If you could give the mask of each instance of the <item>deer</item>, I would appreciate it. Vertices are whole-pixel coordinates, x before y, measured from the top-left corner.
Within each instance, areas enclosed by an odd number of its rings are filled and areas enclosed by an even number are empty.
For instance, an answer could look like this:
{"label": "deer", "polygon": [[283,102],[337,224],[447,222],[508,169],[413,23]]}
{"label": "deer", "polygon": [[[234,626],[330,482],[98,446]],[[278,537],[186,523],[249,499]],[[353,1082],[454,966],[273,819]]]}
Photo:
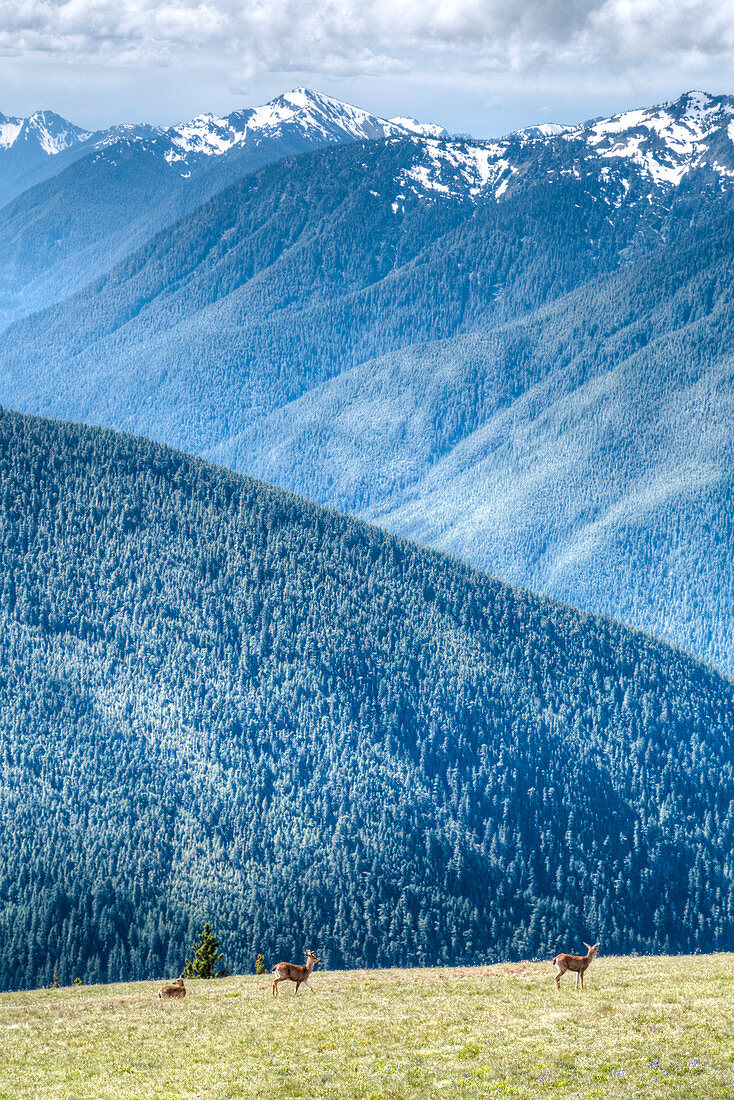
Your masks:
{"label": "deer", "polygon": [[179,998],[185,998],[186,994],[184,983],[183,975],[178,978],[174,979],[169,983],[163,985],[159,991],[158,996],[160,999]]}
{"label": "deer", "polygon": [[576,972],[576,988],[579,988],[579,979],[583,991],[584,974],[598,952],[599,942],[594,945],[583,944],[587,949],[587,955],[579,956],[567,954],[558,954],[553,961],[557,971],[555,979],[558,988],[560,991],[560,978],[567,971]]}
{"label": "deer", "polygon": [[273,984],[273,995],[278,996],[277,986],[280,982],[287,980],[295,982],[294,996],[298,991],[300,985],[305,984],[313,993],[314,991],[310,984],[309,979],[315,965],[321,961],[312,951],[306,949],[305,954],[307,961],[306,965],[300,965],[282,962],[277,964],[271,971],[275,976]]}

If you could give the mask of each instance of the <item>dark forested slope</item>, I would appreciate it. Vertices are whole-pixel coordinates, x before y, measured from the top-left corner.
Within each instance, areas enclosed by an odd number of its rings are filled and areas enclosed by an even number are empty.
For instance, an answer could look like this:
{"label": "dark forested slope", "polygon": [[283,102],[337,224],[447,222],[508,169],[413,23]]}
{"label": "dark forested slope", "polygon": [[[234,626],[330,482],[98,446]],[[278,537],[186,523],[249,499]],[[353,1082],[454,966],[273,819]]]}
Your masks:
{"label": "dark forested slope", "polygon": [[213,921],[233,970],[251,966],[255,953],[296,955],[308,942],[331,966],[448,961],[553,953],[561,943],[600,935],[608,951],[712,949],[730,943],[734,927],[734,885],[730,855],[734,838],[734,685],[680,653],[620,626],[510,588],[454,561],[268,487],[142,440],[4,412],[0,418],[1,579],[0,744],[2,771],[0,889],[0,974],[5,987],[49,981],[55,967],[62,981],[152,975],[176,968],[204,918]]}

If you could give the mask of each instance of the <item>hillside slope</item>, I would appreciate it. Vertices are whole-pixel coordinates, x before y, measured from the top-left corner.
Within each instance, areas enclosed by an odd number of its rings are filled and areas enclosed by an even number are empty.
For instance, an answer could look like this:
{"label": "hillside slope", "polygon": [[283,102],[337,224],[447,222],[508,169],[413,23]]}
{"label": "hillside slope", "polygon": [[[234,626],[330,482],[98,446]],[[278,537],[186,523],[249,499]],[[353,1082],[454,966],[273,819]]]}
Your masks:
{"label": "hillside slope", "polygon": [[457,194],[405,189],[404,178],[426,171],[433,146],[414,138],[346,146],[289,159],[247,176],[130,255],[104,277],[64,302],[16,323],[0,335],[1,399],[12,406],[146,433],[198,452],[228,439],[263,415],[361,361],[418,343],[489,328],[528,313],[619,264],[622,246],[632,247],[642,231],[674,232],[684,217],[694,216],[684,195],[674,218],[632,201],[611,222],[607,205],[582,180],[559,178],[551,189],[543,174],[500,202],[470,197],[461,166],[452,167]]}
{"label": "hillside slope", "polygon": [[734,536],[734,453],[732,367],[734,360],[734,218],[728,213],[689,230],[645,260],[593,282],[523,319],[492,330],[423,344],[359,364],[255,422],[246,432],[206,452],[211,459],[262,477],[462,557],[513,583],[526,585],[582,607],[611,614],[734,671],[734,577],[730,565]]}
{"label": "hillside slope", "polygon": [[554,953],[561,938],[602,935],[608,950],[693,950],[728,943],[734,929],[734,885],[730,856],[734,835],[734,684],[678,652],[617,625],[507,587],[463,565],[268,487],[139,439],[6,413],[0,419],[0,496],[3,506],[0,659],[1,808],[0,949],[2,983],[14,987],[60,979],[138,976],[174,968],[205,918],[226,938],[231,968],[246,968],[258,949],[285,956],[315,942],[330,966],[472,961]]}

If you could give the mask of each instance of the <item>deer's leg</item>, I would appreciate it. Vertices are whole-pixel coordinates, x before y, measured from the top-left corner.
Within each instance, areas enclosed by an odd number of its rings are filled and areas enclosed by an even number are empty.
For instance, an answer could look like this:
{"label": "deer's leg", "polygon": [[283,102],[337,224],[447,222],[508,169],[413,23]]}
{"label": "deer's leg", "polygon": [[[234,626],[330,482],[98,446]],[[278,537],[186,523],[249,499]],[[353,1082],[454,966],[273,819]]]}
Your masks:
{"label": "deer's leg", "polygon": [[273,995],[277,997],[278,993],[277,987],[280,981],[284,980],[280,978],[276,978],[273,983]]}
{"label": "deer's leg", "polygon": [[555,976],[555,981],[558,989],[560,990],[560,979],[562,975],[563,971],[560,966],[556,966],[557,972]]}
{"label": "deer's leg", "polygon": [[584,978],[584,974],[583,969],[580,973],[580,981],[581,989],[583,992]]}
{"label": "deer's leg", "polygon": [[296,995],[300,986],[301,982],[302,981],[298,980],[295,985],[294,995]]}
{"label": "deer's leg", "polygon": [[578,970],[576,973],[575,989],[578,990],[579,986],[580,973]]}
{"label": "deer's leg", "polygon": [[305,986],[313,993],[314,991],[310,984],[310,980],[306,979],[304,983]]}

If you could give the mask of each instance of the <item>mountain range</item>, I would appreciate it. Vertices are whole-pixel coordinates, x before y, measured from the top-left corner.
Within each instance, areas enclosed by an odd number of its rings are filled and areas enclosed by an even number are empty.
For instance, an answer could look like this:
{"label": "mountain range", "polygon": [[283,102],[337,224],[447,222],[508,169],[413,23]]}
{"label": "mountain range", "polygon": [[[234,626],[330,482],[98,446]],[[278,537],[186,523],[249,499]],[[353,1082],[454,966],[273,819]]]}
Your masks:
{"label": "mountain range", "polygon": [[97,132],[84,131],[49,111],[39,111],[28,119],[6,118],[0,124],[0,238],[4,250],[0,265],[0,324],[63,297],[104,271],[163,227],[170,225],[236,178],[277,159],[329,145],[419,133],[435,137],[448,136],[441,126],[406,118],[386,120],[328,96],[297,88],[263,105],[236,111],[224,118],[208,113],[176,126],[119,125]]}
{"label": "mountain range", "polygon": [[410,118],[383,119],[359,108],[304,88],[296,88],[260,106],[241,109],[223,117],[206,112],[189,121],[168,127],[145,124],[116,124],[106,129],[93,131],[83,129],[49,110],[40,110],[25,118],[0,115],[0,202],[4,203],[39,180],[59,173],[78,157],[93,154],[114,158],[116,152],[110,150],[119,143],[135,143],[146,146],[153,155],[161,156],[184,175],[196,170],[204,159],[217,158],[275,140],[294,144],[290,151],[348,140],[365,140],[416,133],[434,137],[449,137],[444,127]]}
{"label": "mountain range", "polygon": [[329,967],[464,963],[554,955],[568,940],[602,938],[608,952],[724,950],[734,932],[734,686],[729,679],[642,633],[500,583],[454,560],[251,479],[135,437],[0,411],[0,681],[2,752],[0,815],[0,984],[6,988],[135,978],[176,972],[203,921],[211,920],[232,971],[251,971],[256,956],[294,956],[310,942]]}
{"label": "mountain range", "polygon": [[[668,104],[575,126],[541,125],[492,141],[455,140],[403,121],[376,120],[300,89],[264,108],[99,146],[0,209],[3,301],[7,320],[40,304],[47,308],[13,322],[0,337],[0,399],[12,407],[117,427],[170,442],[445,549],[506,579],[637,625],[732,672],[731,461],[733,98],[694,92]],[[266,120],[252,143],[237,144],[255,120]]]}

